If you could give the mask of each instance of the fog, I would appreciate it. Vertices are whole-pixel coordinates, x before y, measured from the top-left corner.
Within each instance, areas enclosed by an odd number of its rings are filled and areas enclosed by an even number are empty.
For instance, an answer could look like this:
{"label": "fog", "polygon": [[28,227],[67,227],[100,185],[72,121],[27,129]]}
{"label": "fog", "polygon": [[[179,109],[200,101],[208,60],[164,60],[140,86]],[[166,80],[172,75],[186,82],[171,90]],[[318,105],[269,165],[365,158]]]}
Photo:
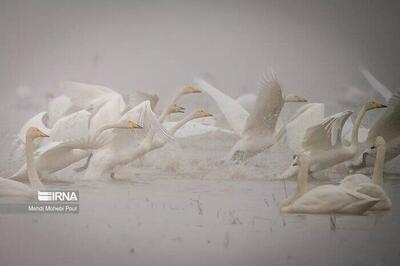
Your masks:
{"label": "fog", "polygon": [[91,82],[105,85],[125,93],[133,89],[153,91],[165,96],[178,87],[192,82],[193,76],[209,74],[220,88],[233,96],[254,89],[259,75],[269,67],[273,67],[288,90],[312,95],[314,102],[323,100],[326,93],[342,86],[354,85],[369,88],[357,70],[359,65],[367,66],[388,88],[396,88],[400,86],[398,71],[400,67],[399,55],[400,39],[398,29],[400,22],[398,1],[220,1],[51,1],[43,0],[23,1],[3,0],[0,4],[0,68],[0,88],[11,97],[16,88],[23,85],[32,87],[42,94],[46,91],[57,90],[59,80],[68,79]]}
{"label": "fog", "polygon": [[[363,65],[393,92],[400,87],[400,31],[400,1],[345,0],[261,1],[120,1],[90,0],[72,1],[50,0],[0,0],[0,144],[0,177],[10,176],[22,163],[13,159],[15,137],[24,122],[46,108],[46,97],[60,94],[59,82],[64,79],[104,85],[122,94],[138,91],[157,93],[160,97],[157,113],[178,88],[193,83],[193,77],[203,77],[223,92],[235,98],[243,93],[254,92],[260,75],[270,69],[275,71],[285,93],[305,96],[309,102],[326,103],[327,114],[344,109],[337,101],[348,86],[356,86],[373,97],[377,94],[358,71]],[[273,182],[268,179],[282,173],[292,161],[293,151],[283,142],[241,164],[221,162],[240,137],[225,131],[215,132],[176,140],[134,162],[117,168],[115,176],[108,180],[82,181],[85,172],[77,172],[73,169],[86,163],[81,161],[52,175],[45,181],[46,189],[80,190],[80,213],[75,215],[31,214],[0,213],[0,265],[219,265],[397,265],[399,230],[399,158],[387,164],[385,190],[394,202],[392,210],[385,212],[368,212],[366,216],[291,215],[280,213],[280,202],[295,190],[296,182]],[[220,111],[210,97],[204,93],[185,96],[179,103],[190,111],[195,108],[208,110],[220,119]],[[339,173],[329,170],[322,174],[322,180],[311,180],[310,187],[339,182]],[[291,107],[285,107],[282,113],[284,120],[303,104],[293,102]],[[0,205],[14,199],[0,198]],[[375,118],[384,111],[371,111]]]}

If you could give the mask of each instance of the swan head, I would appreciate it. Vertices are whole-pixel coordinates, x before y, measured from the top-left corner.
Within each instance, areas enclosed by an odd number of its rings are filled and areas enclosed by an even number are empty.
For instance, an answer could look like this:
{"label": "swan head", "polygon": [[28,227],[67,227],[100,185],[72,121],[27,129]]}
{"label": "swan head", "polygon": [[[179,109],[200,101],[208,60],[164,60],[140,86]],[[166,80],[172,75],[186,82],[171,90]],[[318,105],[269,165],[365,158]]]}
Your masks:
{"label": "swan head", "polygon": [[299,166],[306,163],[309,159],[307,155],[303,154],[298,154],[300,155],[294,155],[293,158],[292,166]]}
{"label": "swan head", "polygon": [[375,152],[379,149],[383,147],[385,147],[386,143],[386,142],[383,137],[379,136],[375,139],[373,146],[370,147],[371,152]]}
{"label": "swan head", "polygon": [[285,102],[307,102],[308,100],[302,96],[294,95],[286,95],[285,98]]}
{"label": "swan head", "polygon": [[199,89],[195,86],[187,86],[183,88],[181,92],[181,95],[183,95],[195,93],[201,93],[201,90]]}
{"label": "swan head", "polygon": [[369,101],[371,102],[367,102],[365,106],[367,110],[369,110],[381,108],[386,108],[387,106],[377,101]]}
{"label": "swan head", "polygon": [[169,108],[168,112],[169,114],[174,113],[184,113],[185,108],[180,106],[176,104],[174,104]]}
{"label": "swan head", "polygon": [[39,129],[35,127],[32,127],[27,130],[26,136],[32,139],[34,139],[44,137],[48,137],[50,136],[44,133],[44,132]]}
{"label": "swan head", "polygon": [[196,118],[210,117],[214,116],[213,115],[205,111],[201,110],[198,111],[197,110],[194,114],[195,119]]}

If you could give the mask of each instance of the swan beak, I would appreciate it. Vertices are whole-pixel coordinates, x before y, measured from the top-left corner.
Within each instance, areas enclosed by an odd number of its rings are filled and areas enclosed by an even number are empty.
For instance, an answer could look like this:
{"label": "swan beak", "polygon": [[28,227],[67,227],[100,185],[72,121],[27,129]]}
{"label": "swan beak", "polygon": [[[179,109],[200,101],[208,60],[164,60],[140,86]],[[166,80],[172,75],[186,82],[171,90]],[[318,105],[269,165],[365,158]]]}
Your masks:
{"label": "swan beak", "polygon": [[39,136],[42,137],[51,137],[47,134],[46,134],[43,132],[39,130]]}
{"label": "swan beak", "polygon": [[202,91],[195,86],[189,86],[189,93],[202,93]]}
{"label": "swan beak", "polygon": [[199,112],[202,118],[203,117],[212,117],[213,115],[212,114],[205,111],[199,111]]}
{"label": "swan beak", "polygon": [[388,106],[386,105],[385,105],[379,102],[375,101],[373,101],[373,107],[376,108],[385,108]]}
{"label": "swan beak", "polygon": [[307,102],[309,101],[305,98],[301,96],[297,96],[298,102]]}
{"label": "swan beak", "polygon": [[129,122],[131,126],[131,128],[140,128],[138,129],[142,128],[143,128],[143,127],[139,125],[134,121],[129,121]]}

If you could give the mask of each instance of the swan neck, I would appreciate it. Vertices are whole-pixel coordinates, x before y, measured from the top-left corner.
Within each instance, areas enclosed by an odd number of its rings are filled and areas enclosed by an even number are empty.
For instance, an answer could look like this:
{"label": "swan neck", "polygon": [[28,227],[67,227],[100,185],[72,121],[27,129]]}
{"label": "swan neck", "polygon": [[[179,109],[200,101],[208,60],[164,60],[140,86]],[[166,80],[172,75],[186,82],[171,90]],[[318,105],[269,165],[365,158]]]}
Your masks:
{"label": "swan neck", "polygon": [[366,112],[367,111],[366,106],[363,106],[361,110],[358,112],[357,117],[355,121],[355,123],[352,130],[352,140],[351,145],[353,146],[358,145],[359,141],[358,143],[359,138],[358,137],[359,129],[361,125],[361,122]]}
{"label": "swan neck", "polygon": [[195,113],[191,113],[193,114],[190,114],[178,122],[177,123],[174,127],[173,126],[169,133],[172,135],[174,135],[178,129],[179,130],[182,127],[188,122],[191,120],[195,119]]}
{"label": "swan neck", "polygon": [[297,190],[296,194],[298,198],[299,197],[305,194],[307,187],[308,177],[309,167],[309,163],[307,159],[306,161],[301,164],[299,170],[297,181]]}
{"label": "swan neck", "polygon": [[380,145],[382,146],[377,147],[377,151],[375,161],[372,178],[373,183],[382,187],[383,185],[384,180],[383,179],[383,172],[384,168],[385,156],[386,149],[385,145]]}
{"label": "swan neck", "polygon": [[181,96],[182,94],[182,92],[179,92],[174,96],[170,102],[165,108],[159,118],[159,122],[162,123],[164,122],[166,118],[169,113],[170,108],[174,105]]}
{"label": "swan neck", "polygon": [[28,174],[28,178],[32,188],[35,190],[43,189],[44,187],[42,183],[39,178],[37,171],[34,164],[34,146],[33,139],[27,136],[26,139],[26,152],[25,150],[26,156],[27,170]]}

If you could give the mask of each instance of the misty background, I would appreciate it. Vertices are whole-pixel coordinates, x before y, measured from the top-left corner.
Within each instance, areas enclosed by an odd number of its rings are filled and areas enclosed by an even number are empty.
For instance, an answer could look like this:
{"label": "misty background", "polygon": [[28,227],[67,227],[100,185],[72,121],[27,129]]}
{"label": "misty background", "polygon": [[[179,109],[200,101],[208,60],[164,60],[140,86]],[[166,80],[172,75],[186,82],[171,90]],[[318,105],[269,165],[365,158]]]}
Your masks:
{"label": "misty background", "polygon": [[160,93],[161,97],[181,86],[192,82],[192,78],[197,75],[205,75],[222,90],[234,96],[254,89],[260,73],[271,67],[275,69],[280,80],[288,91],[305,94],[313,92],[312,101],[322,101],[338,87],[352,85],[370,88],[356,68],[363,64],[389,88],[400,88],[399,62],[400,32],[399,1],[370,1],[366,0],[338,1],[321,0],[291,1],[118,1],[87,0],[75,1],[33,0],[29,1],[13,0],[0,0],[0,86],[3,98],[14,96],[18,87],[29,86],[42,95],[47,91],[57,91],[59,79],[70,79],[101,84],[126,94],[131,90],[141,90]]}
{"label": "misty background", "polygon": [[[59,95],[59,80],[71,80],[104,85],[124,94],[137,90],[159,94],[161,106],[179,87],[193,83],[193,77],[201,76],[229,95],[236,97],[247,92],[256,92],[256,85],[260,74],[271,68],[276,71],[285,93],[303,95],[311,102],[327,103],[327,114],[342,110],[332,104],[344,93],[343,87],[354,86],[373,92],[358,70],[359,65],[365,66],[386,86],[392,90],[400,87],[400,56],[398,50],[400,46],[399,17],[400,1],[337,0],[271,1],[121,1],[85,0],[75,1],[34,0],[0,0],[0,115],[3,152],[10,150],[10,142],[21,127],[32,116],[46,108],[46,95]],[[188,98],[197,106],[215,112],[215,108],[202,96]]]}

